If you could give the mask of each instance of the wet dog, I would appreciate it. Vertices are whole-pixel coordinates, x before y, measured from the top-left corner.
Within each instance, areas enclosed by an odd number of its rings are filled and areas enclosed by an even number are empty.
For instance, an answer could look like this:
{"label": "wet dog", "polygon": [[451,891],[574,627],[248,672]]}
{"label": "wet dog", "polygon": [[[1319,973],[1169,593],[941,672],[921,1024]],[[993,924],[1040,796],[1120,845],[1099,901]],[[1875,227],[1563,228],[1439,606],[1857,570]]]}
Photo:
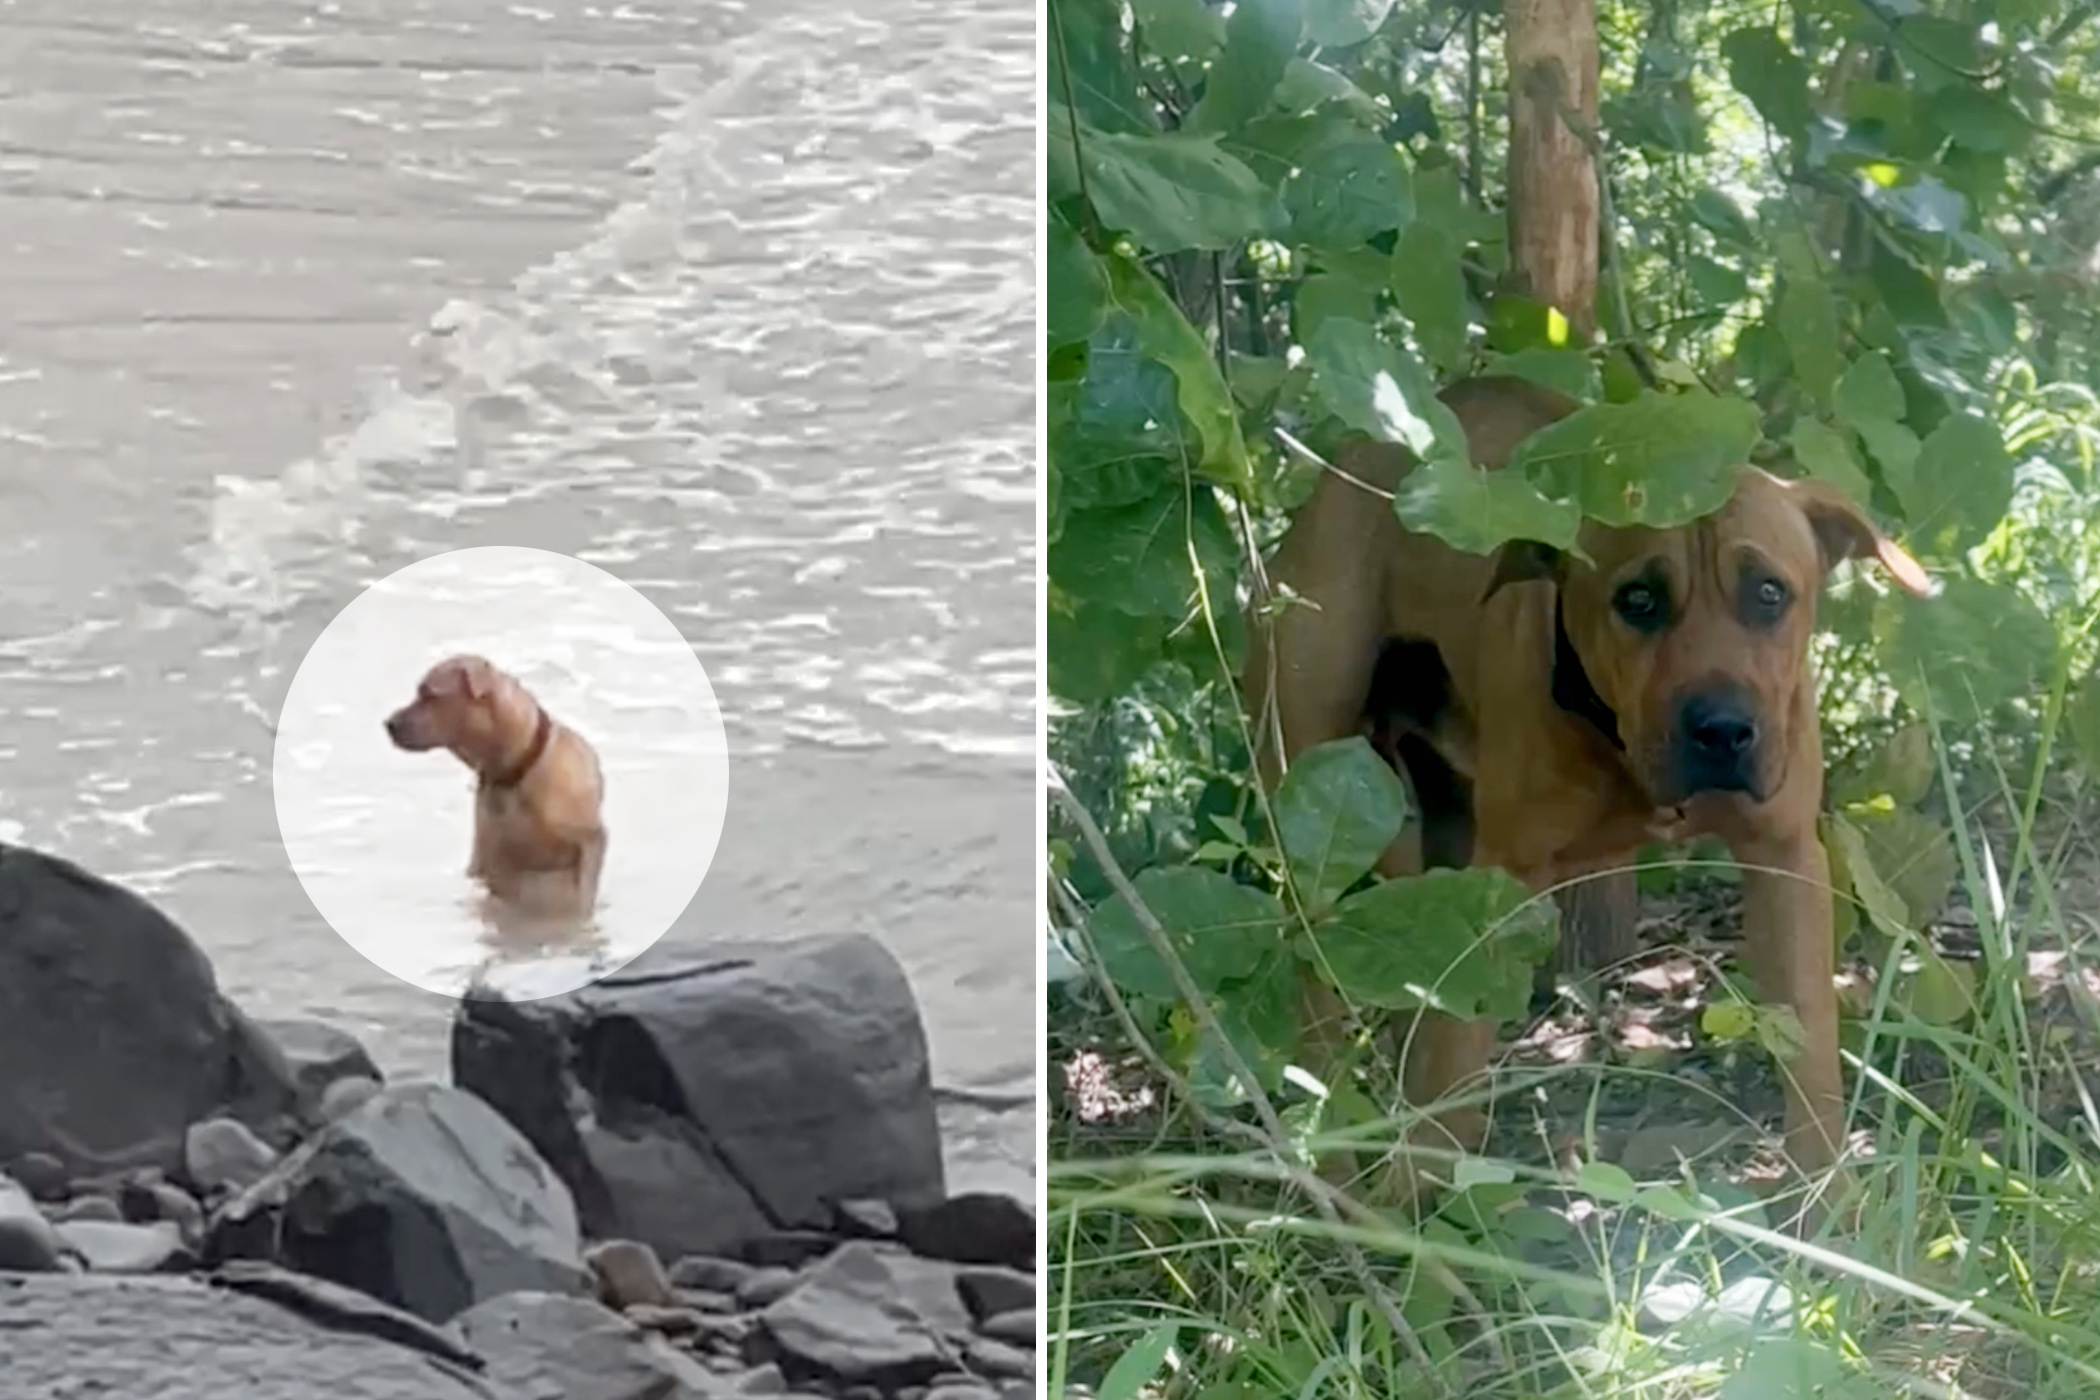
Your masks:
{"label": "wet dog", "polygon": [[608,836],[602,819],[603,781],[598,755],[580,734],[553,718],[521,682],[479,656],[461,655],[439,662],[423,676],[415,699],[385,720],[386,733],[396,746],[410,753],[446,748],[478,775],[472,857],[467,872],[497,898],[539,913],[584,917],[594,909]]}

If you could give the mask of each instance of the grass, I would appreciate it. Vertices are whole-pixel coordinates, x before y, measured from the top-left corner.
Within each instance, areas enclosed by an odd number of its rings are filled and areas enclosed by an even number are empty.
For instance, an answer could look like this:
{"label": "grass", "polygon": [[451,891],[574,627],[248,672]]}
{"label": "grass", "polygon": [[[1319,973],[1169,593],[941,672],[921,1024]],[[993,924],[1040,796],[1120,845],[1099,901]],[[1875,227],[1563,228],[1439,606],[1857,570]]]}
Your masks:
{"label": "grass", "polygon": [[[1051,1395],[1139,1396],[1658,1400],[1924,1396],[2067,1400],[2100,1396],[2100,1122],[2090,1082],[2100,1014],[2085,958],[2095,906],[2081,799],[2053,805],[2049,763],[2058,684],[2031,773],[2017,784],[1982,758],[1966,783],[1940,760],[1961,859],[1959,902],[1974,914],[1976,948],[1957,987],[1968,1003],[1956,1016],[1921,1017],[1903,994],[1927,943],[1890,939],[1858,977],[1846,1033],[1853,1145],[1848,1184],[1828,1224],[1804,1239],[1780,1229],[1803,1185],[1778,1170],[1771,1144],[1781,1096],[1768,1057],[1689,1029],[1720,998],[1727,943],[1671,920],[1678,938],[1549,1023],[1595,1025],[1580,1056],[1541,1051],[1540,1024],[1509,1046],[1496,1071],[1496,1133],[1487,1156],[1451,1166],[1462,1185],[1419,1211],[1371,1211],[1305,1169],[1325,1147],[1318,1093],[1297,1082],[1270,1105],[1283,1136],[1248,1125],[1264,1116],[1198,1098],[1168,1067],[1176,1056],[1084,982],[1053,998],[1051,1059],[1076,1081],[1053,1112],[1049,1169]],[[1679,888],[1726,907],[1726,888],[1694,879]],[[1404,1112],[1377,1125],[1388,1144],[1408,1128]]]}

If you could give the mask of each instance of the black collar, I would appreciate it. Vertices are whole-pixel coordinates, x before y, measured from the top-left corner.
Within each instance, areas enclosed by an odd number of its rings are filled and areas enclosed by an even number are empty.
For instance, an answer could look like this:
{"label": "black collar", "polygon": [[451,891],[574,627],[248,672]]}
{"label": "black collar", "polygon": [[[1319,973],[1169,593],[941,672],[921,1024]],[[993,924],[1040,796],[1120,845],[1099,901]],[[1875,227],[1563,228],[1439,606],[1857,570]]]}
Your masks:
{"label": "black collar", "polygon": [[1555,651],[1551,677],[1551,696],[1559,709],[1589,723],[1617,750],[1624,751],[1616,715],[1593,686],[1566,630],[1560,595],[1556,592],[1554,627]]}
{"label": "black collar", "polygon": [[540,708],[532,740],[515,764],[501,773],[484,775],[484,785],[498,789],[511,789],[523,781],[544,754],[550,742],[552,725],[551,717],[544,708]]}

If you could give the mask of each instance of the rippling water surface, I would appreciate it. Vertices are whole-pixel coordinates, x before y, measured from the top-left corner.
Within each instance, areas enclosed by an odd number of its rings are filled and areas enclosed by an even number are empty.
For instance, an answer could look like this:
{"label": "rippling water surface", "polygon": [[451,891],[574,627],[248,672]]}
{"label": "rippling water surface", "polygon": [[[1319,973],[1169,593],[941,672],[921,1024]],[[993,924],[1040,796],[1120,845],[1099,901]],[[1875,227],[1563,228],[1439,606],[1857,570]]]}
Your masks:
{"label": "rippling water surface", "polygon": [[378,971],[328,931],[285,862],[270,801],[271,724],[307,645],[364,585],[430,553],[515,543],[571,553],[632,583],[678,625],[708,669],[729,735],[732,797],[715,865],[674,938],[869,929],[897,949],[925,1004],[962,1180],[1016,1187],[1030,1157],[1033,929],[1032,7],[1020,0],[617,6],[147,0],[106,21],[45,0],[0,8],[0,446],[0,836],[52,847],[156,897],[205,943],[233,994],[262,1014],[319,1014],[349,1025],[400,1068],[441,1067],[447,1005]]}

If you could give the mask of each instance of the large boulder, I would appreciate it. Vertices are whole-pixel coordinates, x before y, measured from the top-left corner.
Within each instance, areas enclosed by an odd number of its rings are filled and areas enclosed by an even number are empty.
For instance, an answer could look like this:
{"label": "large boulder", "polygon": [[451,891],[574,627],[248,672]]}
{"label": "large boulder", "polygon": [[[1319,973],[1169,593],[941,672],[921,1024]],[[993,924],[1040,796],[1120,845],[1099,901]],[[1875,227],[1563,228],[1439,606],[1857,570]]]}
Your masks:
{"label": "large boulder", "polygon": [[480,1301],[519,1289],[580,1293],[588,1288],[574,1207],[567,1189],[536,1151],[500,1115],[469,1093],[438,1084],[392,1086],[324,1129],[222,1209],[212,1224],[209,1252],[213,1259],[265,1259],[357,1289],[426,1319],[442,1322]]}
{"label": "large boulder", "polygon": [[514,1393],[482,1374],[462,1348],[454,1356],[383,1337],[348,1314],[323,1319],[191,1278],[0,1273],[0,1393],[12,1398],[87,1395],[182,1400],[272,1400],[293,1396],[324,1396],[331,1400],[516,1400]]}
{"label": "large boulder", "polygon": [[138,896],[51,855],[0,843],[0,1067],[0,1164],[26,1153],[48,1153],[76,1177],[148,1165],[179,1173],[187,1127],[198,1120],[230,1115],[281,1141],[297,1099],[286,1063],[271,1042],[219,992],[210,962],[182,930]]}
{"label": "large boulder", "polygon": [[828,1226],[834,1202],[877,1198],[905,1208],[932,1205],[944,1196],[942,1157],[924,1030],[907,979],[888,949],[869,937],[839,936],[776,944],[654,949],[616,974],[566,995],[519,1003],[481,992],[463,999],[453,1027],[453,1079],[491,1102],[532,1141],[570,1184],[587,1234],[645,1241],[667,1260],[693,1254],[734,1254],[743,1242],[788,1228]]}

